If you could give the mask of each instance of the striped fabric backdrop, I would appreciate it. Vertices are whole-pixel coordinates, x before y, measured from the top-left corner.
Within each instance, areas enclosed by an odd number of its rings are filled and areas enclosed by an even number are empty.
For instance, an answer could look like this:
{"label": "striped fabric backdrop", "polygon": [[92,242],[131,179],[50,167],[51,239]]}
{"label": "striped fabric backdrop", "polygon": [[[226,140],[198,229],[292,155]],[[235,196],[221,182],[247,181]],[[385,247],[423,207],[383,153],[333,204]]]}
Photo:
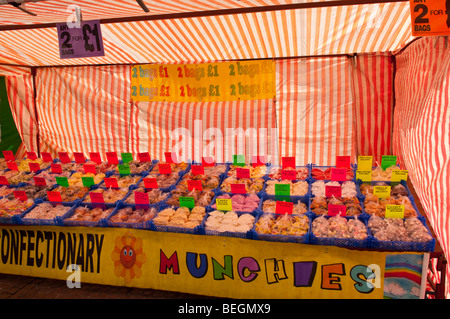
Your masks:
{"label": "striped fabric backdrop", "polygon": [[[450,53],[446,47],[444,38],[440,38],[436,44],[436,38],[422,38],[411,45],[403,52],[397,56],[397,75],[395,80],[396,94],[396,104],[394,115],[393,149],[395,154],[399,156],[402,166],[409,170],[412,183],[425,210],[447,259],[450,259],[450,226],[449,222],[450,206],[448,199],[450,192],[450,181],[448,177],[450,173],[450,110],[449,106],[450,78]],[[449,282],[450,266],[447,267],[447,283]],[[447,296],[450,291],[447,288]]]}

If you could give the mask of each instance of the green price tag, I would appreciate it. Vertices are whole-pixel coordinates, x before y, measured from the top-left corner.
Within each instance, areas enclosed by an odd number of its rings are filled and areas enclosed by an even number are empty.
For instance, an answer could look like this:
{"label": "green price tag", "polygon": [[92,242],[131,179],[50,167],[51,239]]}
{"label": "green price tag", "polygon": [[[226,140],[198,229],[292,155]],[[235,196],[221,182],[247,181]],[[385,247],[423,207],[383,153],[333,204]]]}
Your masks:
{"label": "green price tag", "polygon": [[233,155],[233,165],[240,166],[245,166],[245,155]]}
{"label": "green price tag", "polygon": [[82,180],[83,186],[88,187],[95,185],[94,177],[90,176],[81,176]]}
{"label": "green price tag", "polygon": [[195,202],[193,197],[186,197],[180,196],[179,199],[180,207],[189,207],[187,208],[191,209],[195,207]]}
{"label": "green price tag", "polygon": [[127,164],[128,163],[132,161],[133,161],[133,157],[131,153],[121,153],[121,155],[123,163]]}
{"label": "green price tag", "polygon": [[407,181],[408,175],[408,170],[392,170],[391,181],[394,182],[399,182],[403,180]]}
{"label": "green price tag", "polygon": [[356,179],[359,179],[364,182],[370,182],[372,179],[372,170],[357,170],[356,173]]}
{"label": "green price tag", "polygon": [[381,164],[381,168],[384,170],[389,167],[395,165],[396,165],[397,160],[397,156],[391,155],[383,155],[382,158]]}
{"label": "green price tag", "polygon": [[404,205],[386,205],[385,217],[388,218],[404,218]]}
{"label": "green price tag", "polygon": [[373,162],[373,157],[371,156],[358,156],[358,159],[357,164],[358,170],[366,171],[367,170],[372,170]]}
{"label": "green price tag", "polygon": [[65,177],[56,176],[55,178],[58,185],[65,187],[69,187],[69,184],[68,179],[69,178]]}
{"label": "green price tag", "polygon": [[130,173],[130,168],[128,164],[120,164],[118,165],[119,173],[119,174],[124,175],[129,175]]}
{"label": "green price tag", "polygon": [[275,184],[275,196],[290,196],[290,184]]}
{"label": "green price tag", "polygon": [[231,199],[223,199],[217,198],[216,201],[217,210],[224,211],[232,211],[232,203]]}

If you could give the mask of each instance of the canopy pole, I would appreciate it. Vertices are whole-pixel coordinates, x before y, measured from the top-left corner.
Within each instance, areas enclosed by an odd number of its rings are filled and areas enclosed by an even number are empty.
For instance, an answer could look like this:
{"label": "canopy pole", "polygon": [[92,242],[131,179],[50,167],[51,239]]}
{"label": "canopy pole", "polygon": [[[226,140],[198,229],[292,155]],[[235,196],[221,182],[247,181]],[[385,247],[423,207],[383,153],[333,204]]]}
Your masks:
{"label": "canopy pole", "polygon": [[36,142],[37,150],[36,148],[37,155],[40,159],[41,155],[40,150],[40,136],[39,119],[37,109],[37,104],[36,81],[36,77],[37,67],[31,67],[31,72],[33,88],[33,104],[35,116],[36,126],[36,132],[37,130],[36,137]]}

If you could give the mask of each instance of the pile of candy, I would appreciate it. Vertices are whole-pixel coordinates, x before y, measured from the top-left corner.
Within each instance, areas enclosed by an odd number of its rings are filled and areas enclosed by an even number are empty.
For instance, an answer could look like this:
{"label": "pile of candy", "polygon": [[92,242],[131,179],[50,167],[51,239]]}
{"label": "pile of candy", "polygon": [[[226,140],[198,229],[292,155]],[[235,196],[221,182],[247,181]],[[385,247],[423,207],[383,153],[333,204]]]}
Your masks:
{"label": "pile of candy", "polygon": [[[181,163],[170,163],[172,173],[178,173],[183,171],[187,169],[188,165],[188,164],[183,162]],[[151,173],[155,173],[159,174],[159,165],[162,164],[166,164],[161,162],[162,163],[159,163],[155,164],[150,172]]]}
{"label": "pile of candy", "polygon": [[[46,183],[48,186],[52,186],[56,184],[56,177],[65,177],[69,178],[72,173],[70,171],[66,171],[62,173],[58,174],[56,173],[52,173],[48,170],[45,170],[41,172],[38,174],[34,176],[39,177],[41,177],[45,179]],[[30,180],[29,183],[34,185],[34,180]]]}
{"label": "pile of candy", "polygon": [[48,168],[51,164],[51,162],[45,162],[40,158],[35,159],[37,160],[32,160],[27,158],[27,159],[22,160],[18,165],[18,170],[21,172],[30,172],[29,162],[30,163],[35,163],[39,164],[40,170]]}
{"label": "pile of candy", "polygon": [[244,169],[248,169],[250,174],[250,178],[254,179],[261,178],[266,174],[267,169],[265,165],[257,166],[254,167],[247,165],[244,166],[230,165],[230,168],[228,172],[228,176],[237,177],[237,169],[240,168]]}
{"label": "pile of candy", "polygon": [[74,221],[82,221],[95,222],[108,217],[112,212],[115,208],[108,208],[96,207],[90,208],[86,206],[81,206],[76,208],[73,214],[65,220]]}
{"label": "pile of candy", "polygon": [[263,189],[264,183],[264,179],[260,178],[247,179],[243,178],[238,179],[234,176],[230,176],[225,179],[222,183],[220,189],[222,192],[231,193],[231,185],[234,184],[244,184],[246,189],[246,193],[255,194],[259,192]]}
{"label": "pile of candy", "polygon": [[307,180],[305,179],[309,177],[309,172],[308,168],[304,167],[299,167],[295,169],[290,167],[284,169],[275,167],[274,167],[269,170],[269,178],[272,179],[278,179],[278,180],[282,179],[282,171],[291,171],[295,170],[296,172],[296,180]]}
{"label": "pile of candy", "polygon": [[251,230],[255,221],[255,217],[249,213],[244,213],[239,216],[235,211],[231,211],[225,212],[215,210],[215,211],[210,212],[208,217],[205,223],[205,229],[210,231],[225,232],[245,233]]}
{"label": "pile of candy", "polygon": [[143,181],[147,178],[149,179],[156,178],[156,181],[158,188],[167,188],[171,186],[175,185],[179,178],[180,177],[178,173],[164,174],[157,174],[153,173],[144,177],[144,179],[139,183],[139,187],[145,187],[145,181]]}
{"label": "pile of candy", "polygon": [[168,192],[164,192],[160,189],[159,188],[151,189],[146,189],[142,187],[139,187],[131,192],[131,194],[126,198],[125,202],[129,204],[135,204],[135,192],[140,192],[147,193],[149,198],[149,204],[156,204],[166,199],[169,194]]}
{"label": "pile of candy", "polygon": [[362,213],[362,208],[359,199],[356,197],[345,197],[337,198],[333,196],[328,198],[322,197],[316,197],[312,198],[310,206],[311,211],[316,215],[328,215],[328,204],[337,205],[346,205],[346,216],[355,216]]}
{"label": "pile of candy", "polygon": [[216,176],[198,175],[188,174],[183,177],[179,184],[177,184],[175,188],[183,190],[188,190],[188,181],[191,180],[197,180],[201,181],[203,190],[212,190],[218,188],[220,183],[220,177]]}
{"label": "pile of candy", "polygon": [[[262,207],[262,211],[266,213],[275,213],[276,211],[276,201],[271,199],[266,199],[268,200],[264,200]],[[293,209],[292,214],[300,215],[306,213],[307,211],[307,205],[299,200],[298,202],[293,204]]]}
{"label": "pile of candy", "polygon": [[12,194],[14,190],[14,188],[12,188],[5,186],[0,186],[0,197],[7,196],[10,194]]}
{"label": "pile of candy", "polygon": [[0,217],[9,217],[22,213],[34,204],[34,201],[30,199],[26,200],[27,201],[22,201],[18,199],[14,199],[10,200],[6,198],[2,198],[1,200],[0,198]]}
{"label": "pile of candy", "polygon": [[117,180],[117,184],[119,188],[126,188],[132,185],[134,185],[138,183],[141,178],[141,176],[139,175],[113,175],[109,177],[116,178]]}
{"label": "pile of candy", "polygon": [[73,173],[68,179],[68,182],[70,187],[83,187],[83,182],[82,177],[93,177],[94,179],[94,184],[98,184],[102,182],[106,176],[104,173],[94,174],[92,173],[88,173],[84,174],[80,172],[75,172],[77,173]]}
{"label": "pile of candy", "polygon": [[[52,186],[43,186],[25,185],[27,186],[22,186],[15,189],[11,189],[14,191],[24,191],[26,194],[27,198],[31,199],[44,198],[46,197],[48,191],[52,189]],[[12,200],[15,196],[11,194],[7,197]]]}
{"label": "pile of candy", "polygon": [[418,218],[412,217],[403,219],[399,218],[382,218],[373,214],[368,222],[368,226],[372,234],[377,240],[384,241],[420,242],[427,242],[433,239],[432,238],[427,229]]}
{"label": "pile of candy", "polygon": [[58,216],[62,216],[63,215],[70,210],[70,206],[57,205],[55,206],[49,203],[44,203],[39,204],[25,215],[24,218],[27,219],[52,219]]}
{"label": "pile of candy", "polygon": [[365,196],[364,203],[364,209],[367,214],[372,215],[383,217],[385,216],[386,205],[404,205],[404,214],[405,218],[412,217],[416,217],[417,213],[414,207],[411,202],[410,198],[406,196],[388,197],[390,198],[381,199],[376,196],[370,194]]}
{"label": "pile of candy", "polygon": [[258,220],[255,225],[255,231],[260,234],[285,235],[297,236],[301,236],[305,235],[308,231],[309,225],[309,218],[305,215],[295,215],[285,214],[281,215],[277,214],[263,214]]}
{"label": "pile of candy", "polygon": [[347,221],[347,218],[337,215],[328,218],[324,216],[321,216],[314,219],[312,223],[312,232],[315,236],[319,237],[336,238],[348,238],[360,240],[366,239],[368,235],[366,227],[363,222],[355,218],[349,218]]}
{"label": "pile of candy", "polygon": [[[228,194],[223,194],[218,196],[217,195],[217,199],[231,199],[232,204],[232,208],[234,211],[245,212],[252,212],[258,208],[259,206],[260,199],[257,195],[253,194],[245,195],[240,194],[236,194],[231,196]],[[214,203],[211,207],[216,210],[216,203]]]}
{"label": "pile of candy", "polygon": [[[327,168],[323,170],[323,169],[316,167],[315,167],[311,169],[311,177],[317,180],[331,180],[331,176],[332,168]],[[354,178],[354,173],[352,169],[351,168],[347,168],[346,180],[350,180]]]}
{"label": "pile of candy", "polygon": [[325,197],[326,195],[326,186],[341,186],[341,197],[354,197],[357,195],[357,191],[356,184],[352,181],[346,181],[342,183],[342,184],[336,181],[334,181],[324,182],[323,180],[319,180],[312,183],[311,188],[311,194],[317,197]]}
{"label": "pile of candy", "polygon": [[268,180],[266,183],[266,188],[265,190],[267,194],[271,195],[275,195],[275,184],[289,184],[290,186],[290,196],[303,196],[307,195],[309,187],[308,183],[305,181],[298,181],[284,180],[280,181],[276,180]]}
{"label": "pile of candy", "polygon": [[29,173],[25,172],[20,172],[14,171],[10,170],[12,171],[7,171],[3,174],[7,179],[10,185],[16,185],[23,182],[27,182],[33,179],[33,176],[35,176],[34,172]]}
{"label": "pile of candy", "polygon": [[396,170],[400,170],[400,167],[396,165],[391,165],[393,166],[388,167],[384,170],[379,166],[375,167],[372,171],[372,180],[375,181],[390,181],[392,176],[392,171]]}
{"label": "pile of candy", "polygon": [[[149,170],[152,164],[151,162],[142,162],[135,160],[134,160],[127,163],[129,166],[131,175],[132,174],[140,174],[144,172]],[[115,168],[115,172],[118,173],[119,173],[119,169],[118,164]]]}
{"label": "pile of candy", "polygon": [[167,199],[166,204],[170,206],[174,206],[178,207],[180,205],[179,201],[180,197],[194,197],[195,206],[205,207],[211,204],[211,202],[215,195],[214,191],[207,191],[191,190],[193,191],[174,189],[176,190],[171,191],[171,196]]}
{"label": "pile of candy", "polygon": [[89,188],[87,187],[71,187],[57,186],[56,188],[51,191],[55,191],[60,192],[62,200],[62,202],[72,202],[78,199],[83,199],[85,195],[89,192]]}
{"label": "pile of candy", "polygon": [[[105,203],[114,203],[119,200],[123,199],[128,193],[128,188],[123,187],[118,189],[112,188],[107,189],[103,188],[98,188],[89,192],[94,193],[99,193],[103,194],[103,198]],[[83,202],[91,203],[91,198],[89,195],[84,198]]]}
{"label": "pile of candy", "polygon": [[152,207],[146,209],[142,208],[125,207],[118,210],[114,215],[110,217],[110,221],[114,223],[140,223],[148,221],[152,219],[156,215],[157,209]]}
{"label": "pile of candy", "polygon": [[153,218],[152,222],[157,226],[168,226],[186,228],[194,228],[200,225],[204,218],[206,213],[205,208],[199,206],[195,206],[191,211],[185,207],[181,207],[175,210],[175,208],[168,208],[164,209],[158,213],[156,217]]}
{"label": "pile of candy", "polygon": [[[225,164],[217,164],[213,166],[203,166],[204,174],[203,176],[214,176],[218,177],[226,172],[227,168],[227,165]],[[191,179],[196,175],[192,173],[192,169],[185,175],[188,179]]]}

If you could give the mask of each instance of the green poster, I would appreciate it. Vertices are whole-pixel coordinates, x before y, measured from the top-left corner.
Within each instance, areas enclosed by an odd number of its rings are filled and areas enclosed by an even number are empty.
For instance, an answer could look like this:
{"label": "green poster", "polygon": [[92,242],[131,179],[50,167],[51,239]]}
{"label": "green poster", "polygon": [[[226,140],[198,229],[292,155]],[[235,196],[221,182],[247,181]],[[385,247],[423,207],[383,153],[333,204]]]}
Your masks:
{"label": "green poster", "polygon": [[11,150],[15,154],[18,148],[22,142],[14,121],[12,115],[10,108],[6,90],[5,77],[0,76],[0,157],[4,157],[1,151],[6,150]]}

